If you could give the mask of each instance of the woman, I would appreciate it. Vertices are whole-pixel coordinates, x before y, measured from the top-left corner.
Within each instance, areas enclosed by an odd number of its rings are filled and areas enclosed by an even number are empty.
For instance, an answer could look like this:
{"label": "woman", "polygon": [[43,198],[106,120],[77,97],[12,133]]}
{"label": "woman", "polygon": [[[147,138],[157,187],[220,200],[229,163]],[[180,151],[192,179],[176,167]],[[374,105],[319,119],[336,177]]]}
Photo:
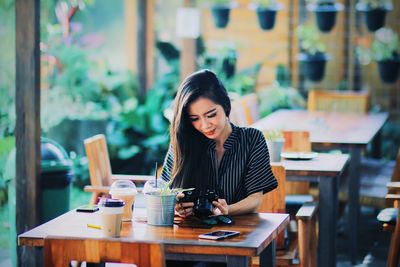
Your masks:
{"label": "woman", "polygon": [[[212,189],[218,192],[219,199],[213,202],[214,214],[234,215],[254,212],[258,208],[263,194],[277,187],[277,182],[270,167],[268,149],[264,138],[261,132],[252,128],[237,127],[229,122],[229,116],[231,108],[231,102],[224,86],[214,73],[208,70],[201,70],[187,77],[180,86],[175,99],[174,108],[174,116],[170,130],[171,144],[165,160],[161,177],[165,180],[173,179],[172,186],[183,188],[195,188],[199,190]],[[177,204],[175,209],[178,216],[185,217],[193,214],[193,202]],[[177,198],[182,198],[185,194],[180,194]]]}

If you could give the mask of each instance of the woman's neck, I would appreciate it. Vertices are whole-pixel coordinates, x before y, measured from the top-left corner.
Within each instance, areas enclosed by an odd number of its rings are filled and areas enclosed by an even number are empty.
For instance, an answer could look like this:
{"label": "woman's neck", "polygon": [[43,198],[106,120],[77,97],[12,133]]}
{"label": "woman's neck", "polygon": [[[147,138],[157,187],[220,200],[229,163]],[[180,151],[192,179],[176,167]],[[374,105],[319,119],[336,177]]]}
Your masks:
{"label": "woman's neck", "polygon": [[224,144],[226,140],[227,140],[229,136],[232,132],[232,127],[230,123],[228,121],[223,131],[218,139],[215,139],[216,144],[216,148],[219,149],[223,149]]}

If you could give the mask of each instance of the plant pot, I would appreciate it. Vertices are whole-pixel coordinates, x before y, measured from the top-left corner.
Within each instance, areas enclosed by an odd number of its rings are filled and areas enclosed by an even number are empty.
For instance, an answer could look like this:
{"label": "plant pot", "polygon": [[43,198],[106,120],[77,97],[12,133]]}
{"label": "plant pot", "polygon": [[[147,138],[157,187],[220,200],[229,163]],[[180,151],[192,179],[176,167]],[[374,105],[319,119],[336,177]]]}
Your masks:
{"label": "plant pot", "polygon": [[259,6],[256,11],[259,25],[262,30],[270,30],[274,28],[276,17],[276,10],[264,8],[260,8]]}
{"label": "plant pot", "polygon": [[320,53],[320,52],[313,55],[309,54],[303,53],[299,55],[299,60],[304,62],[305,66],[305,76],[310,80],[314,82],[318,82],[322,80],[324,76],[326,62],[328,59],[327,55],[324,53]]}
{"label": "plant pot", "polygon": [[283,137],[282,139],[270,140],[267,139],[267,144],[269,152],[270,160],[270,162],[280,162],[281,160],[281,155],[283,148],[285,140]]}
{"label": "plant pot", "polygon": [[154,192],[150,192],[145,194],[147,209],[147,222],[149,225],[160,226],[173,226],[174,215],[175,203],[176,201],[175,194],[167,195],[161,195],[156,191]]}
{"label": "plant pot", "polygon": [[216,28],[225,28],[227,25],[229,21],[230,15],[230,6],[223,6],[217,5],[211,7],[211,11],[213,19],[214,24]]}
{"label": "plant pot", "polygon": [[388,12],[384,9],[372,9],[370,10],[365,12],[365,20],[368,30],[373,32],[383,27],[385,23],[386,12]]}
{"label": "plant pot", "polygon": [[370,8],[369,6],[361,4],[357,4],[356,7],[357,10],[365,13],[365,22],[368,30],[372,32],[373,32],[383,27],[385,24],[386,13],[394,8],[390,5],[386,5],[382,7],[378,8]]}
{"label": "plant pot", "polygon": [[336,20],[336,16],[337,12],[343,10],[343,5],[338,3],[334,3],[336,4],[320,4],[318,5],[314,4],[310,4],[307,6],[308,10],[315,12],[316,19],[317,25],[320,31],[323,32],[330,32],[333,28],[335,26]]}
{"label": "plant pot", "polygon": [[390,60],[388,60],[378,61],[378,69],[381,80],[385,83],[395,83],[398,77],[400,65],[400,60],[399,56],[398,58]]}
{"label": "plant pot", "polygon": [[222,64],[222,69],[225,74],[226,78],[230,78],[235,74],[236,68],[236,58],[227,57],[223,59]]}

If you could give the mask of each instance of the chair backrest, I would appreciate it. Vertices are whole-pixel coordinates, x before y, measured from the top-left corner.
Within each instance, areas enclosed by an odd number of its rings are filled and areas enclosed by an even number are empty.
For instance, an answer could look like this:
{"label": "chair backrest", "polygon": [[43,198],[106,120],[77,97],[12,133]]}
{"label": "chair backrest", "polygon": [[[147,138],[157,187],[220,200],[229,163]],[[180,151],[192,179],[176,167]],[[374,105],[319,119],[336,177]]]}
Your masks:
{"label": "chair backrest", "polygon": [[106,139],[103,134],[99,134],[92,137],[88,138],[84,140],[84,144],[87,157],[90,177],[92,187],[93,186],[107,186],[111,185],[112,181],[112,174],[110,161],[108,152]]}
{"label": "chair backrest", "polygon": [[[278,187],[272,191],[267,193],[263,195],[261,203],[257,211],[259,212],[286,213],[285,204],[285,198],[286,194],[285,190],[286,176],[286,171],[284,167],[281,163],[271,163],[272,170],[275,177],[278,183]],[[285,245],[285,239],[284,232],[281,232],[278,236],[276,240],[276,244],[277,248],[283,248]]]}
{"label": "chair backrest", "polygon": [[285,140],[283,151],[286,152],[309,152],[311,151],[311,147],[310,134],[308,131],[283,131],[283,135]]}
{"label": "chair backrest", "polygon": [[[286,152],[310,152],[311,148],[310,133],[307,131],[283,131],[283,135],[285,140],[283,151]],[[302,194],[309,194],[310,188],[310,183],[303,181],[300,182],[296,181],[290,181],[285,184],[286,190],[287,195]]]}
{"label": "chair backrest", "polygon": [[244,96],[238,97],[232,100],[230,117],[230,121],[236,125],[241,126],[248,126],[252,124],[260,118],[259,109],[258,98],[255,93],[251,93]]}
{"label": "chair backrest", "polygon": [[247,125],[251,125],[252,124],[256,121],[260,119],[260,115],[258,99],[257,94],[253,93],[251,93],[244,96],[240,99],[240,105],[241,103],[246,118],[247,124]]}
{"label": "chair backrest", "polygon": [[360,91],[356,92],[352,91],[345,91],[323,90],[311,90],[308,95],[308,101],[307,106],[309,111],[325,111],[344,112],[359,113],[363,114],[368,112],[369,104],[369,93],[366,91]]}
{"label": "chair backrest", "polygon": [[46,237],[44,247],[45,263],[45,267],[61,267],[69,266],[70,261],[74,260],[79,261],[84,261],[96,263],[105,262],[110,262],[131,263],[135,264],[139,267],[165,267],[165,259],[163,245],[155,243],[133,242],[118,240],[100,240],[102,239],[89,240],[82,238],[78,238],[62,239],[58,237]]}
{"label": "chair backrest", "polygon": [[262,201],[259,207],[258,212],[266,212],[281,213],[285,213],[285,198],[286,194],[285,190],[286,178],[286,171],[284,167],[281,163],[271,163],[272,170],[275,177],[278,183],[278,187],[272,191],[267,193],[263,195]]}
{"label": "chair backrest", "polygon": [[391,180],[393,182],[400,182],[400,146],[396,157],[396,161],[392,175]]}

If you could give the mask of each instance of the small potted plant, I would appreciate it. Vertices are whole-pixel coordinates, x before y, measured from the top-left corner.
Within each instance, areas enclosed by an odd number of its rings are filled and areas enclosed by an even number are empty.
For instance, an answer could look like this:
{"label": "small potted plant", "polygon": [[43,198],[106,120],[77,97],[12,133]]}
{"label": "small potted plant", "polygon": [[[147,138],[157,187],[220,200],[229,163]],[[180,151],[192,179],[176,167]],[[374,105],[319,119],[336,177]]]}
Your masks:
{"label": "small potted plant", "polygon": [[386,83],[393,83],[397,81],[400,65],[400,45],[399,36],[395,32],[390,29],[386,28],[382,28],[375,32],[373,41],[370,49],[358,47],[357,51],[361,62],[369,63],[371,59],[375,60],[378,64],[378,69],[380,76],[381,80]]}
{"label": "small potted plant", "polygon": [[282,9],[282,4],[278,3],[278,1],[274,0],[254,0],[249,6],[249,8],[256,11],[259,25],[261,29],[266,31],[274,28],[276,18],[276,14],[278,10]]}
{"label": "small potted plant", "polygon": [[374,32],[380,28],[384,27],[386,14],[387,12],[392,10],[393,6],[391,0],[359,0],[356,6],[356,9],[361,12],[365,13],[365,20],[368,30]]}
{"label": "small potted plant", "polygon": [[315,12],[316,19],[318,28],[322,32],[330,32],[333,28],[336,22],[336,12],[343,10],[343,4],[338,3],[334,0],[306,0],[308,4],[307,5],[307,9],[310,11]]}
{"label": "small potted plant", "polygon": [[326,49],[325,45],[321,42],[319,34],[316,27],[310,26],[306,26],[302,25],[297,27],[297,34],[300,41],[300,45],[302,53],[299,54],[299,60],[305,63],[305,74],[308,79],[312,81],[317,82],[321,81],[324,75],[326,62],[328,60],[328,56],[326,53]]}
{"label": "small potted plant", "polygon": [[281,159],[281,155],[283,148],[285,140],[281,131],[277,130],[267,130],[269,131],[264,131],[263,134],[266,140],[269,152],[270,160],[270,162],[279,162]]}
{"label": "small potted plant", "polygon": [[214,24],[216,28],[226,28],[229,22],[230,15],[230,11],[231,9],[236,7],[237,5],[236,3],[231,1],[232,0],[211,0],[213,1],[208,1],[210,6],[212,16]]}

